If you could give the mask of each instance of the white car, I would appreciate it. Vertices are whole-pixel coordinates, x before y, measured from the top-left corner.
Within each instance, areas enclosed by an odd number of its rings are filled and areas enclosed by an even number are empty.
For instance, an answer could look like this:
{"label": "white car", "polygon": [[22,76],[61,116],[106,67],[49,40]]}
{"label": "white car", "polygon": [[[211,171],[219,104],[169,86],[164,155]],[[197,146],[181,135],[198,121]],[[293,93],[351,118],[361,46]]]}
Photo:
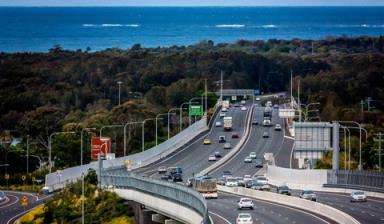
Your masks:
{"label": "white car", "polygon": [[280,124],[276,124],[275,127],[276,132],[277,131],[281,131],[281,129],[282,129]]}
{"label": "white car", "polygon": [[258,176],[257,178],[256,176],[256,181],[261,184],[266,185],[268,184],[268,179],[264,176]]}
{"label": "white car", "polygon": [[221,112],[219,116],[221,117],[219,118],[222,118],[226,116],[226,113],[222,112]]}
{"label": "white car", "polygon": [[247,213],[241,213],[239,214],[238,215],[238,216],[236,220],[236,224],[253,224],[253,220],[251,214]]}
{"label": "white car", "polygon": [[257,157],[256,152],[251,152],[249,155],[250,158],[252,159],[256,159]]}
{"label": "white car", "polygon": [[299,195],[300,198],[309,200],[314,201],[318,200],[317,199],[317,197],[315,193],[311,190],[303,190]]}
{"label": "white car", "polygon": [[222,125],[220,121],[217,121],[215,124],[216,127],[221,127]]}
{"label": "white car", "polygon": [[225,186],[230,187],[236,187],[238,186],[237,179],[235,178],[227,178],[226,181]]}
{"label": "white car", "polygon": [[351,195],[352,199],[351,197],[351,202],[356,202],[361,201],[366,202],[367,200],[367,198],[364,192],[362,191],[352,191]]}
{"label": "white car", "polygon": [[159,174],[164,173],[168,172],[167,171],[167,167],[163,166],[159,166],[161,167],[158,167],[158,172]]}
{"label": "white car", "polygon": [[208,157],[208,161],[216,161],[216,156],[215,155],[211,155]]}
{"label": "white car", "polygon": [[246,208],[253,209],[254,205],[252,200],[249,198],[241,198],[238,202],[238,209],[241,209]]}
{"label": "white car", "polygon": [[223,112],[227,112],[229,110],[225,107],[224,108],[223,106],[221,111]]}
{"label": "white car", "polygon": [[244,179],[243,177],[244,182],[251,181],[252,180],[252,176],[250,175],[244,175]]}
{"label": "white car", "polygon": [[246,111],[247,109],[244,105],[242,108],[241,106],[241,111]]}
{"label": "white car", "polygon": [[252,158],[248,156],[244,159],[244,163],[252,163]]}
{"label": "white car", "polygon": [[260,97],[256,97],[255,101],[256,99],[256,101],[260,101]]}

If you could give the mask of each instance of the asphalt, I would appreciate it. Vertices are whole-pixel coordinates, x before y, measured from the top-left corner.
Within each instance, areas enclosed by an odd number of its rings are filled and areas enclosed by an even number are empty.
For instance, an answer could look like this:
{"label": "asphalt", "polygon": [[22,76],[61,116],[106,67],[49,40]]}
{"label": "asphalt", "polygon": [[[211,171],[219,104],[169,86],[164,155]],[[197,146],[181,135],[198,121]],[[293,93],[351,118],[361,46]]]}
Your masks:
{"label": "asphalt", "polygon": [[254,199],[253,200],[255,206],[253,210],[237,210],[237,201],[241,198],[238,196],[224,193],[220,193],[218,199],[211,200],[207,200],[208,207],[211,217],[215,223],[236,223],[236,219],[238,214],[243,212],[251,214],[253,219],[254,223],[265,223],[284,224],[288,223],[295,224],[304,224],[311,223],[315,224],[322,223],[332,223],[332,221],[325,217],[319,217],[307,212],[302,211],[297,209],[286,206]]}
{"label": "asphalt", "polygon": [[[32,193],[12,191],[4,191],[4,192],[9,199],[8,203],[2,204],[0,206],[0,224],[8,224],[12,223],[23,214],[29,210],[39,205],[44,203],[51,198],[51,195],[45,196],[40,196]],[[23,196],[26,196],[28,199],[28,204],[25,208],[21,205],[21,201]]]}

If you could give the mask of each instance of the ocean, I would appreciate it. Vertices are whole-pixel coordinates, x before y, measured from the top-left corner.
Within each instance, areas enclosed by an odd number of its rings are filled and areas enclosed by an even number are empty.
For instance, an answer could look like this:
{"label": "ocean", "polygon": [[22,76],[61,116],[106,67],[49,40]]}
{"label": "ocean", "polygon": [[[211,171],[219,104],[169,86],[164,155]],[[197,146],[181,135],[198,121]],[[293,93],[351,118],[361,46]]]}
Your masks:
{"label": "ocean", "polygon": [[384,7],[0,7],[0,52],[47,52],[53,45],[58,44],[65,49],[75,50],[90,47],[92,51],[115,47],[126,49],[137,43],[144,47],[164,47],[176,45],[188,45],[195,44],[203,40],[211,40],[215,43],[233,43],[240,39],[252,40],[285,39],[299,38],[304,39],[320,39],[329,36],[344,36],[353,37],[365,35],[374,36],[384,35]]}

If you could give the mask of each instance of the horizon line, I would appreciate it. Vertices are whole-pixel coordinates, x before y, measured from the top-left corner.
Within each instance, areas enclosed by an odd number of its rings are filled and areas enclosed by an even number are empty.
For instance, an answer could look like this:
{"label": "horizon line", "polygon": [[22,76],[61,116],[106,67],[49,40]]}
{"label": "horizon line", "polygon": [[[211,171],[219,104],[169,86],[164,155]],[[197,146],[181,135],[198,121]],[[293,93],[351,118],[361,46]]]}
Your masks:
{"label": "horizon line", "polygon": [[53,7],[154,7],[158,8],[171,7],[214,7],[222,8],[233,7],[242,7],[246,8],[259,7],[384,7],[384,4],[380,5],[248,5],[250,6],[244,5],[224,5],[226,6],[220,5],[1,5],[0,3],[0,7],[48,7],[46,8]]}

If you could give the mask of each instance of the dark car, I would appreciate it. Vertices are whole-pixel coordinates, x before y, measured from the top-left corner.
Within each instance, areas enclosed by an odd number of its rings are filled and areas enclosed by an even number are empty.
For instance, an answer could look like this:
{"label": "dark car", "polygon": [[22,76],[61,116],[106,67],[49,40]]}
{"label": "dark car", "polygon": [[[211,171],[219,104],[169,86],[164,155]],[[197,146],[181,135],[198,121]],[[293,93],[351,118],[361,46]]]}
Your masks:
{"label": "dark car", "polygon": [[233,134],[232,132],[232,138],[239,138],[239,137],[238,133],[234,132]]}
{"label": "dark car", "polygon": [[225,178],[218,178],[217,180],[217,184],[220,185],[225,186],[226,181]]}
{"label": "dark car", "polygon": [[247,188],[251,188],[253,184],[253,181],[255,180],[247,180],[249,181],[245,181],[245,187]]}
{"label": "dark car", "polygon": [[262,159],[255,159],[255,167],[258,168],[263,168],[263,163]]}
{"label": "dark car", "polygon": [[219,136],[219,143],[225,143],[226,141],[226,140],[225,136]]}
{"label": "dark car", "polygon": [[235,177],[236,181],[237,181],[237,185],[241,187],[245,187],[245,182],[242,177]]}
{"label": "dark car", "polygon": [[182,175],[179,173],[175,173],[177,174],[174,174],[171,176],[172,182],[183,182]]}
{"label": "dark car", "polygon": [[269,138],[269,133],[268,132],[264,132],[262,137],[265,138]]}
{"label": "dark car", "polygon": [[226,170],[227,171],[223,171],[223,176],[221,177],[226,178],[232,177],[232,173],[230,171]]}
{"label": "dark car", "polygon": [[222,157],[220,152],[218,151],[217,150],[214,154],[215,157],[218,158]]}
{"label": "dark car", "polygon": [[291,192],[289,188],[287,187],[289,186],[284,185],[282,186],[278,186],[276,190],[277,193],[282,194],[289,195],[290,197],[291,193]]}
{"label": "dark car", "polygon": [[258,125],[258,121],[255,119],[253,119],[252,124],[254,125]]}

